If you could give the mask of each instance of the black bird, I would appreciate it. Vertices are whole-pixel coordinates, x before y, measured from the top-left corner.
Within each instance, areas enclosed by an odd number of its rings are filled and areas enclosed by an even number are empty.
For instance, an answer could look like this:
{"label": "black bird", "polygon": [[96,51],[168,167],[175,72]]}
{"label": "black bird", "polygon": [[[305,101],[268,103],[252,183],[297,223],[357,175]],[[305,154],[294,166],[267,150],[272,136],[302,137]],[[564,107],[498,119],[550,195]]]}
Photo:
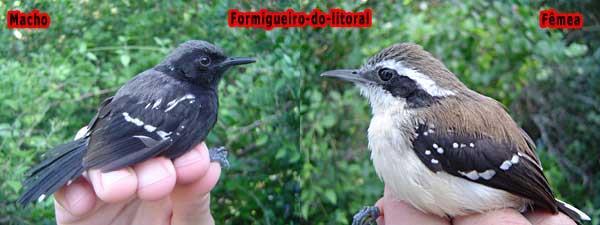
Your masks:
{"label": "black bird", "polygon": [[[177,158],[205,139],[217,120],[218,102],[217,87],[224,73],[232,66],[255,62],[253,58],[237,57],[227,57],[220,48],[205,41],[191,40],[182,44],[172,52],[158,65],[137,75],[118,90],[115,95],[104,100],[95,116],[88,125],[84,135],[76,140],[61,145],[49,151],[43,161],[28,172],[24,185],[25,191],[18,201],[22,205],[36,200],[41,201],[67,183],[80,176],[85,170],[93,168],[105,171],[111,171],[126,167],[156,156],[162,156],[172,159]],[[211,159],[226,163],[224,148],[212,148]]]}

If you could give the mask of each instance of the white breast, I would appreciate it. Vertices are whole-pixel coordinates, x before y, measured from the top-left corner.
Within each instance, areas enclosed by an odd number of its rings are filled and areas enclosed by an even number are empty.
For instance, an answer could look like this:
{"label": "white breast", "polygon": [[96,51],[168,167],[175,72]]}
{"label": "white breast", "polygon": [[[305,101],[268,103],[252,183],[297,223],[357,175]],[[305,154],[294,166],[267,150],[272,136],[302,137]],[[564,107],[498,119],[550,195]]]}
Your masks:
{"label": "white breast", "polygon": [[414,134],[410,133],[415,123],[407,110],[395,111],[379,111],[374,114],[368,130],[369,147],[376,172],[379,176],[398,199],[409,203],[420,210],[442,216],[454,216],[500,208],[510,207],[519,209],[525,206],[526,200],[504,191],[488,187],[442,172],[434,173],[423,164],[412,149],[412,145],[408,136]]}

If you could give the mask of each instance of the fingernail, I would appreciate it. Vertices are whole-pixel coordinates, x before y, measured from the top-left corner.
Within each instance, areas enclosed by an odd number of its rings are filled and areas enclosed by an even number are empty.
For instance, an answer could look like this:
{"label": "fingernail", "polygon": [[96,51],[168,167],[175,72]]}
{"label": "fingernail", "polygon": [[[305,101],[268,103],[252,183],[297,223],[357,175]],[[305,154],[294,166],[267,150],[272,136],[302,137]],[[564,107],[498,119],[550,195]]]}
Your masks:
{"label": "fingernail", "polygon": [[197,149],[192,149],[192,150],[185,154],[175,160],[175,167],[184,167],[194,163],[198,162],[202,160],[202,156],[200,152],[199,153]]}
{"label": "fingernail", "polygon": [[71,210],[77,207],[79,203],[86,193],[85,188],[85,187],[78,183],[72,183],[65,191],[65,198],[70,210]]}
{"label": "fingernail", "polygon": [[159,182],[172,175],[169,171],[167,167],[168,166],[163,164],[168,163],[170,163],[170,161],[165,161],[160,163],[156,166],[152,166],[142,165],[140,166],[147,167],[142,169],[145,170],[150,170],[153,172],[149,173],[150,172],[139,173],[138,177],[140,186],[140,188]]}
{"label": "fingernail", "polygon": [[105,173],[101,173],[102,185],[105,190],[106,190],[113,184],[131,175],[131,173],[127,170],[116,170],[118,171],[114,171]]}

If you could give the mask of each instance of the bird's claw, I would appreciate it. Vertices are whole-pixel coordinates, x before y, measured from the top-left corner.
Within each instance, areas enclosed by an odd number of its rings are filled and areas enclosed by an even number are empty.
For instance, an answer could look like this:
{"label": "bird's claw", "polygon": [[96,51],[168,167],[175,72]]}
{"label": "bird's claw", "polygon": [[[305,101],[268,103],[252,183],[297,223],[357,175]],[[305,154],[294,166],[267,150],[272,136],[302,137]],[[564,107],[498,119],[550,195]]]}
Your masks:
{"label": "bird's claw", "polygon": [[212,162],[218,162],[221,166],[223,168],[228,169],[230,166],[229,162],[227,158],[228,157],[228,153],[227,149],[223,146],[219,146],[221,147],[214,147],[209,149],[209,154],[211,163]]}
{"label": "bird's claw", "polygon": [[376,221],[377,219],[380,215],[380,211],[378,207],[376,206],[366,206],[353,216],[353,220],[352,225],[377,225]]}

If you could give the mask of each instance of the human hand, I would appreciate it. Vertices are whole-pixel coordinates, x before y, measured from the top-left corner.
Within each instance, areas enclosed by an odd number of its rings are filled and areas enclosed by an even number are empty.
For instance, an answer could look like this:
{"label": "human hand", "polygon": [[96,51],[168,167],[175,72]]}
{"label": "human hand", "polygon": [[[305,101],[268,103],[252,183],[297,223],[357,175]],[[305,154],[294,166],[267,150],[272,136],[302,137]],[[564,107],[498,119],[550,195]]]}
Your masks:
{"label": "human hand", "polygon": [[410,224],[433,225],[476,225],[480,224],[493,225],[503,225],[507,224],[516,225],[574,225],[577,224],[567,216],[561,213],[556,215],[547,212],[539,211],[522,214],[516,210],[512,209],[505,209],[492,211],[484,213],[457,217],[450,219],[424,213],[401,201],[396,200],[386,186],[384,193],[384,197],[379,200],[376,205],[380,210],[380,216],[376,222],[380,225],[392,225]]}
{"label": "human hand", "polygon": [[57,224],[62,225],[96,224],[100,225],[117,224],[172,224],[176,225],[195,224],[215,224],[210,212],[210,191],[216,184],[219,178],[221,170],[220,164],[216,162],[210,163],[209,152],[205,144],[201,143],[190,151],[173,161],[163,157],[154,158],[130,167],[102,174],[99,170],[88,170],[86,175],[61,188],[55,195],[55,208]]}

